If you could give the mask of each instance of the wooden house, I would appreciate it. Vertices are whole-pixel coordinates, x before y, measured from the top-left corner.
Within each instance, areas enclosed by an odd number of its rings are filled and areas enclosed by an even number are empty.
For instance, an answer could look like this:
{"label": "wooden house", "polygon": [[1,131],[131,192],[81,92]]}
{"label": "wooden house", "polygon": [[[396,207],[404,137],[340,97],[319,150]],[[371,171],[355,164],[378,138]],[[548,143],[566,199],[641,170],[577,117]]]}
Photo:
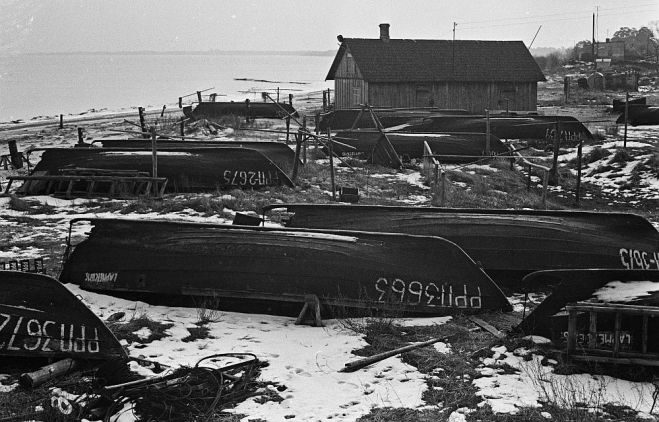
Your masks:
{"label": "wooden house", "polygon": [[473,113],[483,113],[485,109],[536,110],[538,81],[544,81],[545,77],[522,41],[501,41],[389,39],[389,24],[380,24],[380,39],[345,38],[339,35],[340,46],[325,80],[335,80],[335,109],[355,108],[360,104],[367,104],[378,107],[429,107],[465,109]]}

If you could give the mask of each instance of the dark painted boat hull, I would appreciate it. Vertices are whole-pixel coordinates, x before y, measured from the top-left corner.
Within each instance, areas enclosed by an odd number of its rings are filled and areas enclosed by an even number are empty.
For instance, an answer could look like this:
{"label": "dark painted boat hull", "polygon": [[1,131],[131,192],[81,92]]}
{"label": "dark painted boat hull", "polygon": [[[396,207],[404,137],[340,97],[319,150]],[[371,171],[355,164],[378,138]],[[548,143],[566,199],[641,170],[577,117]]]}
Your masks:
{"label": "dark painted boat hull", "polygon": [[[427,142],[433,153],[445,157],[437,157],[438,161],[447,162],[458,162],[473,161],[474,157],[483,156],[485,152],[485,134],[469,134],[407,133],[391,132],[386,134],[387,137],[399,156],[414,159],[422,158],[424,154],[424,142]],[[335,152],[345,155],[354,155],[370,157],[382,136],[379,131],[369,130],[340,131],[334,136],[337,141],[355,148],[353,149],[337,144],[332,148]],[[511,151],[495,136],[490,136],[490,151],[492,155],[505,155]]]}
{"label": "dark painted boat hull", "polygon": [[[468,114],[468,111],[459,109],[449,109],[422,108],[405,110],[395,109],[373,109],[384,128],[396,126],[410,122],[419,122],[426,117],[439,114],[444,115],[453,115]],[[332,130],[344,130],[354,128],[375,128],[370,112],[364,111],[360,118],[361,109],[341,109],[322,116],[319,123],[320,130],[324,132],[329,128]],[[355,122],[359,116],[359,121]]]}
{"label": "dark painted boat hull", "polygon": [[[588,129],[574,117],[568,116],[544,116],[535,115],[531,116],[490,116],[490,132],[501,139],[533,139],[540,140],[549,139],[555,128],[555,122],[559,122],[560,141],[574,142],[581,138],[586,140],[593,139],[592,135]],[[424,119],[424,122],[409,129],[414,132],[439,132],[444,133],[463,132],[486,133],[486,116],[474,115],[434,116]]]}
{"label": "dark painted boat hull", "polygon": [[283,103],[279,103],[249,102],[249,108],[245,102],[200,102],[191,112],[190,118],[199,119],[217,119],[223,116],[232,115],[248,116],[251,118],[282,118],[290,114],[298,118],[298,114],[291,104]]}
{"label": "dark painted boat hull", "polygon": [[[659,125],[659,107],[638,106],[628,108],[627,117],[627,122],[633,126],[644,125]],[[624,112],[616,121],[617,124],[624,124],[625,117]]]}
{"label": "dark painted boat hull", "polygon": [[510,309],[509,303],[496,284],[458,247],[447,240],[433,237],[344,231],[320,231],[273,229],[243,226],[209,225],[205,224],[92,219],[93,228],[87,240],[77,245],[64,264],[61,279],[92,290],[237,298],[249,305],[250,300],[277,302],[303,302],[305,295],[317,295],[323,304],[346,307],[386,309],[415,314],[441,315],[457,311],[476,312],[488,309]]}
{"label": "dark painted boat hull", "polygon": [[[659,307],[659,271],[638,270],[584,269],[580,270],[540,271],[528,275],[524,280],[525,287],[530,290],[534,290],[541,286],[545,287],[550,280],[552,293],[535,308],[516,328],[519,332],[544,336],[552,339],[559,344],[564,342],[567,331],[568,316],[563,310],[566,304],[584,301],[600,303],[649,306]],[[613,314],[609,314],[607,318],[599,318],[597,332],[602,333],[612,333],[614,329],[612,320]],[[589,314],[581,314],[577,320],[577,333],[588,333]],[[638,290],[634,285],[641,282],[646,288],[650,285],[656,285],[653,291],[637,296],[628,294]],[[636,343],[640,338],[639,332],[627,333],[627,347],[639,349]],[[605,298],[597,293],[604,291],[605,286],[614,286],[626,294],[620,295],[608,293]],[[653,335],[649,337],[649,349],[659,354],[659,338]],[[657,333],[659,325],[652,317],[648,333]],[[622,326],[630,324],[623,319]],[[636,323],[636,328],[640,331],[640,324]]]}
{"label": "dark painted boat hull", "polygon": [[48,276],[30,273],[7,271],[0,271],[0,355],[15,357],[31,357],[93,359],[106,359],[125,358],[126,354],[119,342],[99,318],[95,315],[58,281]]}
{"label": "dark painted boat hull", "polygon": [[292,227],[380,231],[427,235],[443,237],[459,245],[501,286],[518,288],[523,277],[528,273],[540,270],[582,268],[641,269],[659,270],[659,234],[646,219],[634,214],[555,211],[459,209],[341,205],[282,204],[269,206],[265,209],[281,208],[293,213],[286,226]]}
{"label": "dark painted boat hull", "polygon": [[[295,152],[285,144],[280,142],[254,141],[199,141],[193,140],[183,141],[168,139],[157,139],[157,150],[165,150],[183,148],[246,148],[256,150],[278,166],[285,174],[290,174],[293,168],[295,157]],[[126,149],[130,148],[151,150],[151,141],[143,139],[102,139],[93,143],[101,143],[104,148],[117,148]]]}
{"label": "dark painted boat hull", "polygon": [[[257,151],[246,148],[178,148],[158,152],[158,176],[168,178],[167,192],[193,192],[237,188],[261,188],[271,186],[294,186],[287,175],[271,161]],[[68,148],[64,149],[45,149],[40,162],[35,166],[33,174],[59,175],[62,168],[89,168],[109,170],[134,170],[151,174],[152,168],[152,154],[150,150],[138,151],[131,149],[86,148]],[[27,194],[39,194],[45,188],[44,184],[30,183]]]}

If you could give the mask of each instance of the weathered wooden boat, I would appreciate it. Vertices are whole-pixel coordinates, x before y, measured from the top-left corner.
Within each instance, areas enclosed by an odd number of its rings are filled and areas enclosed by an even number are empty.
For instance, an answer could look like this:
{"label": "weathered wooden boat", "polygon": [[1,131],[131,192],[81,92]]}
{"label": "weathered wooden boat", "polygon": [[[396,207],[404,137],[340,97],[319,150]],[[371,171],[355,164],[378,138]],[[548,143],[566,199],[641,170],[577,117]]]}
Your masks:
{"label": "weathered wooden boat", "polygon": [[[651,106],[637,106],[628,108],[627,117],[627,122],[633,126],[646,125],[659,125],[659,107]],[[624,124],[625,120],[625,115],[623,111],[616,121],[617,124]]]}
{"label": "weathered wooden boat", "polygon": [[[528,139],[543,140],[551,137],[557,126],[561,141],[573,142],[579,139],[589,140],[594,138],[591,133],[580,121],[570,116],[551,116],[529,115],[501,114],[499,115],[490,115],[490,133],[502,139]],[[482,115],[455,115],[453,116],[431,116],[424,119],[422,123],[412,126],[408,130],[414,132],[439,132],[443,133],[464,132],[486,133],[486,117]]]}
{"label": "weathered wooden boat", "polygon": [[[370,308],[391,310],[403,313],[438,315],[454,312],[476,312],[492,309],[509,310],[510,305],[498,286],[454,243],[437,237],[351,231],[287,229],[177,222],[92,219],[89,237],[74,247],[72,252],[65,260],[60,280],[80,284],[84,289],[114,292],[144,293],[166,295],[208,296],[241,302],[247,310],[255,311],[254,300],[269,303],[303,303],[307,295],[316,295],[321,304],[349,308]],[[72,220],[72,226],[81,220]],[[258,307],[262,312],[268,307]]]}
{"label": "weathered wooden boat", "polygon": [[[173,148],[158,152],[158,176],[167,178],[167,192],[193,192],[235,188],[260,188],[270,186],[294,186],[289,177],[275,164],[258,151],[247,148]],[[40,161],[34,168],[32,175],[59,175],[62,169],[79,168],[109,170],[133,170],[150,174],[152,170],[152,151],[146,150],[111,148],[54,148],[44,150]],[[18,189],[24,194],[41,194],[46,190],[48,182],[30,181]]]}
{"label": "weathered wooden boat", "polygon": [[[260,141],[207,141],[191,140],[157,139],[157,151],[181,148],[246,148],[258,151],[275,164],[288,175],[292,171],[295,159],[295,152],[289,146],[282,142]],[[151,150],[151,140],[140,138],[135,139],[103,139],[92,142],[94,144],[100,144],[105,148],[138,149]]]}
{"label": "weathered wooden boat", "polygon": [[64,286],[58,281],[46,275],[12,271],[0,271],[0,355],[15,357],[30,357],[92,359],[107,359],[126,358],[126,353],[113,334],[96,315],[92,312]]}
{"label": "weathered wooden boat", "polygon": [[395,232],[443,237],[459,245],[502,287],[518,288],[523,277],[530,272],[552,269],[589,268],[638,269],[659,270],[659,232],[644,218],[635,214],[571,211],[502,210],[490,209],[461,209],[385,206],[295,204],[274,204],[264,208],[264,212],[279,208],[293,214],[285,222],[286,227],[339,229]]}
{"label": "weathered wooden boat", "polygon": [[245,116],[251,118],[283,118],[290,114],[295,117],[299,116],[297,112],[292,105],[287,103],[261,102],[252,102],[248,101],[242,102],[204,102],[198,103],[193,109],[191,106],[183,107],[183,111],[186,117],[194,119],[217,119],[227,115],[232,115]]}
{"label": "weathered wooden boat", "polygon": [[553,280],[552,293],[524,319],[517,329],[523,333],[541,335],[552,339],[555,345],[565,347],[572,358],[595,362],[602,362],[659,366],[659,318],[659,272],[644,270],[585,269],[580,270],[542,271],[530,274],[523,280],[530,291]]}
{"label": "weathered wooden boat", "polygon": [[[373,111],[377,116],[381,124],[386,128],[401,125],[410,122],[420,122],[420,120],[431,115],[455,115],[468,114],[468,110],[458,109],[441,109],[429,107],[427,108],[412,108],[408,109],[388,108],[373,108]],[[346,109],[335,110],[330,113],[321,115],[319,123],[319,129],[324,132],[329,128],[331,130],[344,130],[354,128],[374,128],[375,126],[369,111],[358,108]]]}
{"label": "weathered wooden boat", "polygon": [[[438,160],[444,162],[456,162],[473,161],[475,157],[479,157],[485,154],[486,135],[477,133],[444,134],[436,133],[411,133],[389,132],[385,135],[399,156],[408,159],[423,158],[424,142],[427,142],[433,153],[439,156]],[[378,130],[361,129],[337,132],[334,138],[342,144],[333,145],[333,151],[342,155],[354,155],[362,157],[370,157],[381,140],[383,135]],[[490,135],[490,155],[505,155],[510,153],[509,149],[497,136]]]}
{"label": "weathered wooden boat", "polygon": [[535,334],[557,338],[552,318],[562,310],[566,304],[587,301],[595,303],[604,303],[649,306],[659,306],[659,272],[639,269],[634,270],[618,269],[567,269],[563,270],[547,270],[530,273],[523,280],[524,290],[529,291],[548,290],[552,293],[544,299],[517,327],[521,331],[528,334]]}
{"label": "weathered wooden boat", "polygon": [[628,101],[613,99],[612,103],[612,107],[611,112],[624,112],[626,106],[629,108],[641,106],[643,107],[647,106],[647,97],[638,97],[640,98],[635,98]]}

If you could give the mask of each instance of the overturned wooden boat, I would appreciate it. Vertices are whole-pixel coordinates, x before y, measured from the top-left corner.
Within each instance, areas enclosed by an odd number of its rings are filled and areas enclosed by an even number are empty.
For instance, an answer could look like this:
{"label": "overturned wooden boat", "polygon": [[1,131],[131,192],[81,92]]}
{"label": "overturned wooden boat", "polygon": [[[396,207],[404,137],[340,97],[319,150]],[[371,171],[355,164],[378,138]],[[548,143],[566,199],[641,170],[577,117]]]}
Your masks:
{"label": "overturned wooden boat", "polygon": [[[264,141],[210,141],[188,140],[158,139],[156,145],[158,151],[182,148],[246,148],[255,150],[259,152],[278,166],[283,171],[288,175],[292,171],[295,159],[295,152],[289,146],[282,142]],[[92,142],[92,144],[100,144],[105,148],[135,149],[152,150],[151,140],[140,138],[134,139],[103,139]]]}
{"label": "overturned wooden boat", "polygon": [[251,102],[248,100],[244,102],[203,102],[199,103],[193,108],[190,106],[183,107],[183,111],[186,116],[195,120],[202,119],[217,119],[229,115],[245,116],[249,118],[283,118],[291,115],[295,117],[299,116],[297,112],[292,105],[287,103],[261,102]]}
{"label": "overturned wooden boat", "polygon": [[[442,133],[414,133],[386,132],[386,136],[396,152],[401,157],[409,159],[423,158],[424,142],[428,143],[434,155],[442,162],[457,162],[474,161],[476,157],[481,157],[485,155],[486,145],[486,135],[479,133],[446,134]],[[360,129],[337,132],[334,137],[340,144],[333,145],[333,151],[342,155],[350,155],[370,158],[378,147],[384,135],[376,130]],[[490,155],[505,155],[510,153],[509,148],[496,136],[490,135]]]}
{"label": "overturned wooden boat", "polygon": [[[168,192],[194,192],[236,188],[256,189],[271,186],[293,186],[292,181],[276,164],[254,149],[234,147],[227,148],[207,147],[202,148],[173,148],[159,151],[157,155],[158,165],[158,176],[167,178],[168,182],[166,186]],[[76,168],[121,171],[130,170],[151,174],[152,168],[152,152],[148,150],[141,150],[117,148],[53,148],[43,150],[40,162],[35,166],[31,176],[59,176],[63,170]],[[28,180],[19,189],[20,193],[34,195],[47,193],[49,181]]]}
{"label": "overturned wooden boat", "polygon": [[[531,115],[501,114],[489,116],[490,133],[502,139],[530,139],[541,140],[550,139],[558,129],[560,141],[572,143],[581,139],[588,140],[593,139],[592,133],[576,118],[569,116],[553,116]],[[486,133],[487,119],[482,115],[456,115],[452,116],[442,115],[425,117],[422,123],[411,126],[408,130],[414,132],[439,132],[443,133],[464,132],[471,132]]]}
{"label": "overturned wooden boat", "polygon": [[571,211],[502,210],[490,209],[459,209],[420,207],[300,204],[275,204],[265,207],[264,212],[281,208],[291,214],[286,221],[287,227],[381,231],[443,237],[459,245],[501,286],[517,288],[525,274],[540,270],[578,268],[606,268],[659,270],[659,232],[644,218],[635,214]]}
{"label": "overturned wooden boat", "polygon": [[[423,108],[372,108],[373,111],[382,125],[386,128],[400,125],[412,122],[419,122],[424,118],[433,115],[456,115],[469,114],[467,110],[461,109],[440,109],[432,107],[427,107]],[[331,130],[345,130],[353,128],[375,128],[375,124],[373,121],[369,111],[358,108],[336,110],[322,115],[319,122],[319,129],[324,132],[329,128]]]}
{"label": "overturned wooden boat", "polygon": [[[641,105],[639,106],[629,107],[627,113],[627,122],[633,126],[646,125],[659,125],[659,107],[653,106],[645,106]],[[625,116],[624,112],[616,120],[616,124],[624,124],[625,120]]]}
{"label": "overturned wooden boat", "polygon": [[[176,222],[105,219],[83,219],[93,226],[87,239],[76,245],[71,254],[65,258],[61,280],[79,284],[86,289],[122,293],[143,293],[165,295],[209,296],[243,303],[243,309],[254,311],[254,301],[270,303],[304,303],[307,296],[315,295],[323,305],[351,308],[367,308],[415,314],[441,315],[458,311],[475,312],[494,309],[509,310],[511,306],[499,288],[460,247],[445,239],[428,236],[331,230],[308,230]],[[70,225],[76,224],[82,219],[74,219]],[[268,307],[260,307],[262,313]]]}
{"label": "overturned wooden boat", "polygon": [[126,358],[126,353],[116,338],[97,316],[93,313],[63,285],[58,281],[46,275],[12,271],[0,271],[0,355],[15,357],[30,357],[92,359],[107,359]]}
{"label": "overturned wooden boat", "polygon": [[552,279],[552,294],[542,301],[516,328],[523,333],[545,336],[552,339],[555,345],[565,347],[567,352],[572,358],[595,362],[659,366],[659,316],[659,272],[643,270],[584,269],[579,270],[542,271],[530,274],[524,279],[527,289],[532,290]]}

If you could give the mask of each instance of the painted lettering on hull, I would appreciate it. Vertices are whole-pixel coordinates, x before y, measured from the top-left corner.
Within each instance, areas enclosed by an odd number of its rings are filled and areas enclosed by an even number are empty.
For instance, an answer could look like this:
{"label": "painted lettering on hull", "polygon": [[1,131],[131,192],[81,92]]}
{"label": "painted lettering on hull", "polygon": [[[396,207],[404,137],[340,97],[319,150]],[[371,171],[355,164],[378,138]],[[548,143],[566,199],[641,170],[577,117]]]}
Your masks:
{"label": "painted lettering on hull", "polygon": [[475,291],[469,291],[466,284],[458,285],[454,285],[450,283],[444,283],[438,284],[431,282],[425,282],[413,281],[407,282],[399,278],[390,280],[381,276],[374,284],[375,291],[379,293],[377,300],[379,302],[402,303],[413,305],[432,307],[445,307],[482,309],[482,297],[480,287],[476,287]]}
{"label": "painted lettering on hull", "polygon": [[98,327],[88,327],[84,325],[64,323],[51,320],[30,319],[23,316],[18,316],[0,313],[0,350],[4,350],[17,352],[22,350],[30,352],[69,352],[74,354],[85,353],[95,354],[100,352]]}
{"label": "painted lettering on hull", "polygon": [[627,248],[621,248],[619,251],[619,255],[621,260],[622,266],[627,269],[652,270],[659,270],[659,252],[650,252]]}
{"label": "painted lettering on hull", "polygon": [[223,174],[225,184],[233,186],[250,187],[255,187],[275,185],[279,184],[279,176],[277,172],[265,171],[237,170],[225,170]]}

